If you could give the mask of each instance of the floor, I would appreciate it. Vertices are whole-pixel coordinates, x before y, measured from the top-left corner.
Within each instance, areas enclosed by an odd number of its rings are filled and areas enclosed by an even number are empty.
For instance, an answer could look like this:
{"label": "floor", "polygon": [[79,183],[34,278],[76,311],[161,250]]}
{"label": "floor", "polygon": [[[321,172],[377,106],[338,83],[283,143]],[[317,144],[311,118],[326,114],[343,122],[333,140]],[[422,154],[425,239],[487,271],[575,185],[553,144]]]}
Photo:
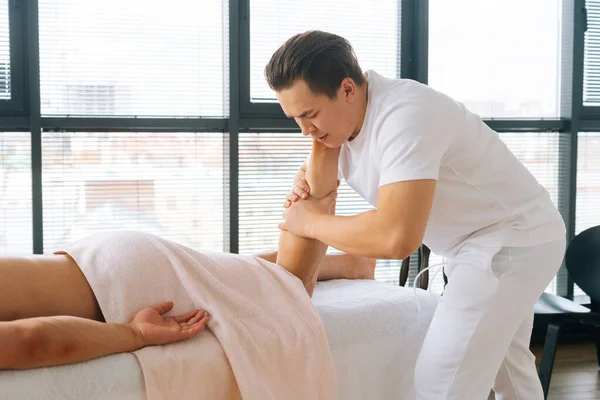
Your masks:
{"label": "floor", "polygon": [[[594,344],[587,343],[583,344],[570,344],[558,346],[548,399],[549,400],[600,400],[600,370],[596,358],[596,353]],[[536,357],[537,361],[541,360],[542,348],[536,348],[532,349]],[[488,399],[494,399],[492,393]]]}

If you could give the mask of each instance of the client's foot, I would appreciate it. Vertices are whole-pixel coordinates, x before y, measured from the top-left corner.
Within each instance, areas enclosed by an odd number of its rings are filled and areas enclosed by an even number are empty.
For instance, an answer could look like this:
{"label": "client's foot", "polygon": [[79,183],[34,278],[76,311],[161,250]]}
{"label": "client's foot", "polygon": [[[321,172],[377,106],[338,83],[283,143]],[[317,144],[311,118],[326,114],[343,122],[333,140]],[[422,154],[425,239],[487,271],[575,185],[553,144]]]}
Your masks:
{"label": "client's foot", "polygon": [[376,275],[374,275],[376,264],[376,259],[371,258],[361,257],[345,254],[340,256],[345,258],[345,266],[346,264],[345,273],[345,279],[361,279],[374,280]]}
{"label": "client's foot", "polygon": [[334,279],[366,279],[373,280],[376,263],[376,259],[361,257],[345,254],[326,255],[319,268],[318,280],[322,281]]}

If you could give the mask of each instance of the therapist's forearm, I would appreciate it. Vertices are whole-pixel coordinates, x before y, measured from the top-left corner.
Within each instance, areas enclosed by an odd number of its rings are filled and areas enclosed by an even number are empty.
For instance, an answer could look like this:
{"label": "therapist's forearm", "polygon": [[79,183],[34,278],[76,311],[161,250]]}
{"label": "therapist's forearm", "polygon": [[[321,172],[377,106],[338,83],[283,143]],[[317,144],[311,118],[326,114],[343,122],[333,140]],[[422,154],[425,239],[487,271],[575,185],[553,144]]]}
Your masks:
{"label": "therapist's forearm", "polygon": [[391,229],[389,221],[384,221],[376,209],[356,215],[350,216],[322,215],[315,219],[313,226],[313,238],[346,253],[358,256],[383,259],[403,259],[409,256],[414,251],[407,246],[399,235],[397,229]]}

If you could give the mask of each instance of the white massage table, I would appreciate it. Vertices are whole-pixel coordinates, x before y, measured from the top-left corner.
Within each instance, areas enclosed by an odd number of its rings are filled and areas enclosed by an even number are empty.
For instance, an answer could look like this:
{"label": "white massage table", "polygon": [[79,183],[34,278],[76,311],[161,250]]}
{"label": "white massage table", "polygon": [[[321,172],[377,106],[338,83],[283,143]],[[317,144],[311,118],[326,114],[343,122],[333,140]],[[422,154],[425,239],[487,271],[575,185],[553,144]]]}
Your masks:
{"label": "white massage table", "polygon": [[[337,381],[337,399],[345,400],[409,399],[413,397],[413,372],[418,352],[440,296],[419,290],[416,298],[412,289],[374,281],[360,281],[336,280],[318,284],[313,297],[313,302],[321,315],[327,334],[335,366]],[[111,399],[142,400],[146,398],[141,370],[134,355],[126,353],[106,357],[73,365],[22,371],[0,371],[0,400],[66,399],[81,400]]]}

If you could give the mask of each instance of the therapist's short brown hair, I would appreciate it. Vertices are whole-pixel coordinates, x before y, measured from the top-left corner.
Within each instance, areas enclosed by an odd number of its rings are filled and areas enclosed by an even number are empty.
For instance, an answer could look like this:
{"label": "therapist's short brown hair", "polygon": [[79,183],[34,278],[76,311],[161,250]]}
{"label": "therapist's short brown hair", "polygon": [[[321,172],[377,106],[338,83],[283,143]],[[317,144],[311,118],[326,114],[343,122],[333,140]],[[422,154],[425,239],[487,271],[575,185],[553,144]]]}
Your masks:
{"label": "therapist's short brown hair", "polygon": [[349,41],[340,36],[326,32],[313,30],[293,36],[284,43],[272,56],[265,69],[265,77],[270,87],[275,91],[289,88],[298,78],[305,81],[313,93],[326,95],[330,98],[334,98],[342,80],[348,77],[354,80],[357,85],[362,85],[365,79],[354,51]]}

